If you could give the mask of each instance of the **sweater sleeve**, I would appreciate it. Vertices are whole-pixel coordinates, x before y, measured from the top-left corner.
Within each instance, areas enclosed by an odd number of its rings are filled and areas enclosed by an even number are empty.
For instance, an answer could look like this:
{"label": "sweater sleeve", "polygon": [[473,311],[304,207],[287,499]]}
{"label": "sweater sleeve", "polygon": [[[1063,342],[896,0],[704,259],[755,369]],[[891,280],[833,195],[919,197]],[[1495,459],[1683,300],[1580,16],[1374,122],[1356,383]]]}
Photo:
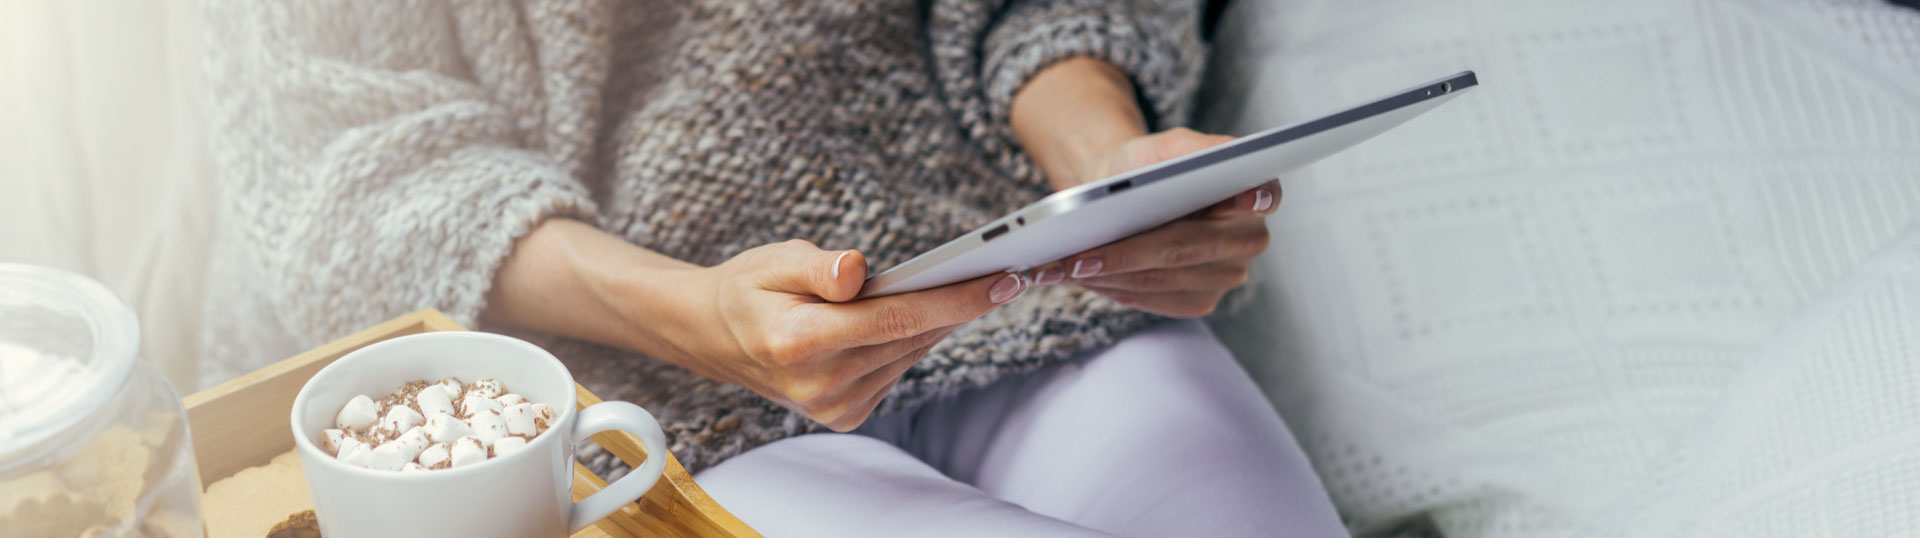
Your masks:
{"label": "sweater sleeve", "polygon": [[1176,0],[934,0],[929,15],[930,46],[940,84],[965,133],[1008,175],[1046,185],[1013,136],[1009,114],[1013,97],[1031,76],[1054,62],[1078,56],[1102,59],[1130,75],[1152,129],[1159,130],[1186,124],[1190,101],[1204,63],[1205,47],[1199,35],[1200,2]]}
{"label": "sweater sleeve", "polygon": [[[545,151],[543,114],[528,114],[536,105],[503,99],[542,93],[521,83],[534,80],[531,59],[526,36],[509,5],[491,4],[499,13],[462,13],[442,3],[377,0],[329,2],[256,2],[249,0],[214,0],[206,7],[206,70],[210,91],[210,146],[216,163],[221,226],[232,227],[232,247],[262,277],[260,293],[302,345],[315,345],[418,308],[435,307],[468,327],[476,322],[495,273],[517,240],[544,218],[563,216],[594,220],[588,189],[570,173],[571,165]],[[462,35],[497,38],[481,56],[501,65],[475,65],[475,47]]]}

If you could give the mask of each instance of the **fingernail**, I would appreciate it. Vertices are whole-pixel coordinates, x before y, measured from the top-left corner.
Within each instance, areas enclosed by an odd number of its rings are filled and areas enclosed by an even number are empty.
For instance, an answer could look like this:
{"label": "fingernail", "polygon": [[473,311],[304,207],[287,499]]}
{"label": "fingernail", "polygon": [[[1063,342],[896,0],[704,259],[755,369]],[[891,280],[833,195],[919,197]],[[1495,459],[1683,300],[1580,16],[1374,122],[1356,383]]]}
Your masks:
{"label": "fingernail", "polygon": [[1267,190],[1263,188],[1255,190],[1255,199],[1253,209],[1256,212],[1264,212],[1271,208],[1273,204],[1273,195]]}
{"label": "fingernail", "polygon": [[1034,283],[1038,285],[1051,285],[1056,284],[1064,280],[1066,275],[1065,271],[1058,267],[1048,267],[1037,272],[1034,277]]}
{"label": "fingernail", "polygon": [[1009,273],[994,284],[989,291],[989,298],[991,302],[998,304],[1006,302],[1020,295],[1026,287],[1019,275],[1014,273]]}
{"label": "fingernail", "polygon": [[853,251],[843,251],[838,255],[832,263],[831,272],[831,277],[837,281],[840,271],[841,262]]}
{"label": "fingernail", "polygon": [[1099,258],[1089,258],[1076,261],[1072,269],[1072,277],[1078,279],[1092,277],[1098,275],[1103,266],[1103,261]]}

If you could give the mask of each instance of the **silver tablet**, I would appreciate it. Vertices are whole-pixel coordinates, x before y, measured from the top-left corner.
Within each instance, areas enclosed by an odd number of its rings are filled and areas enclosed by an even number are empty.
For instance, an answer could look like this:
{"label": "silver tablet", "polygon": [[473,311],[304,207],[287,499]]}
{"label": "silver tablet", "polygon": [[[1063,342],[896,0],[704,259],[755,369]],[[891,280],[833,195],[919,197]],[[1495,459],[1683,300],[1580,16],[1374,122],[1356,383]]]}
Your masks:
{"label": "silver tablet", "polygon": [[927,289],[1004,271],[1018,271],[1051,262],[1142,232],[1200,210],[1273,179],[1278,174],[1310,164],[1387,131],[1477,85],[1475,73],[1467,71],[1320,118],[1270,129],[1158,164],[1057,192],[868,279],[859,297],[874,297]]}

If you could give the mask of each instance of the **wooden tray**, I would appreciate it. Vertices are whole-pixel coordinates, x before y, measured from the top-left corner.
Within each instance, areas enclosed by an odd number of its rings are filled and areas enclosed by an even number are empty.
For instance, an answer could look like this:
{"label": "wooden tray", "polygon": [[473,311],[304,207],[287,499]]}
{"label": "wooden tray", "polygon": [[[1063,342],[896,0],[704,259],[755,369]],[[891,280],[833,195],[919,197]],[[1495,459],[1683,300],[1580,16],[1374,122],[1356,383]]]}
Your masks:
{"label": "wooden tray", "polygon": [[[274,364],[185,398],[201,481],[207,487],[242,470],[262,464],[293,449],[293,439],[288,421],[294,397],[303,385],[322,368],[353,350],[390,338],[433,331],[466,330],[437,311],[428,309],[405,315]],[[697,484],[670,452],[663,478],[646,496],[572,536],[576,537],[639,537],[643,536],[754,537],[761,536],[717,504]],[[590,438],[630,465],[643,461],[647,454],[636,437],[624,432],[606,432]],[[577,500],[598,491],[606,482],[576,463],[573,496]],[[580,386],[579,405],[583,407],[602,401]],[[202,505],[203,513],[223,510],[222,506]],[[209,536],[213,538],[243,538],[226,536]]]}

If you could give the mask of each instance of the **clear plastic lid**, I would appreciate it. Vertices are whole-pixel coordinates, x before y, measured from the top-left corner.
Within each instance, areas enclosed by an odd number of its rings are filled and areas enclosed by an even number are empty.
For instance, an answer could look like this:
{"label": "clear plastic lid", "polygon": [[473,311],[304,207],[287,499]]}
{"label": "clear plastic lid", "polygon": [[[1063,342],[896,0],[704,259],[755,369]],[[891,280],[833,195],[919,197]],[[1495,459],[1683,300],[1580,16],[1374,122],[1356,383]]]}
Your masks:
{"label": "clear plastic lid", "polygon": [[74,273],[31,265],[0,263],[0,472],[25,464],[32,465],[60,448],[62,433],[85,423],[126,379],[138,353],[139,335],[136,318],[129,307],[101,284]]}

